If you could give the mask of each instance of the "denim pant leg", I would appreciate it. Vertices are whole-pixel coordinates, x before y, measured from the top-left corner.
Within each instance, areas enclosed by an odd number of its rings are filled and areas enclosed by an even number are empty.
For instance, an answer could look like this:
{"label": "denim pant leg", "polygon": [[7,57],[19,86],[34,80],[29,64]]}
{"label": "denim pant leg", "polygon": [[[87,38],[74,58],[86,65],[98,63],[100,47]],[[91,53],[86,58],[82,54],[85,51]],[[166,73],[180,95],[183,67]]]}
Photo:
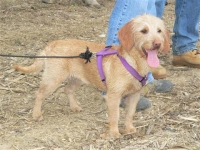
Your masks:
{"label": "denim pant leg", "polygon": [[[125,24],[133,18],[139,15],[146,14],[144,13],[155,15],[156,17],[156,1],[158,1],[157,4],[160,3],[161,3],[165,4],[162,2],[166,0],[142,0],[143,1],[137,0],[116,0],[116,2],[111,14],[108,27],[107,36],[106,45],[119,45],[119,41],[117,35],[119,29]],[[164,6],[160,5],[157,6],[161,7],[160,10],[164,8]]]}
{"label": "denim pant leg", "polygon": [[176,0],[175,12],[176,16],[174,27],[173,32],[174,30],[174,35],[172,36],[172,40],[173,44],[172,45],[173,55],[180,55],[191,50],[196,49],[196,44],[199,38],[199,31],[198,33],[200,14],[200,0]]}
{"label": "denim pant leg", "polygon": [[156,16],[160,18],[162,18],[164,11],[166,0],[156,0],[155,4],[156,10]]}

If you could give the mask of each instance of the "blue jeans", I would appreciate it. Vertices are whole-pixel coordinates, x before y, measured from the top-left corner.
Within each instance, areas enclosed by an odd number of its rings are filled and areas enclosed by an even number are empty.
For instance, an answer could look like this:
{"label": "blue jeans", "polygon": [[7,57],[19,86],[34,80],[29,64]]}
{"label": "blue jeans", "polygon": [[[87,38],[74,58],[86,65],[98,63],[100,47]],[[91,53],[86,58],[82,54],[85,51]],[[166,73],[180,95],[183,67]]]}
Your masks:
{"label": "blue jeans", "polygon": [[176,16],[174,27],[173,32],[174,30],[174,34],[172,37],[172,45],[173,55],[180,55],[189,51],[196,49],[196,44],[199,38],[199,32],[198,32],[200,16],[200,0],[176,0],[175,12]]}
{"label": "blue jeans", "polygon": [[145,14],[151,14],[161,18],[163,14],[164,9],[166,0],[116,0],[116,2],[110,17],[108,28],[107,36],[106,45],[119,45],[119,42],[117,34],[119,29],[133,18],[139,15]]}

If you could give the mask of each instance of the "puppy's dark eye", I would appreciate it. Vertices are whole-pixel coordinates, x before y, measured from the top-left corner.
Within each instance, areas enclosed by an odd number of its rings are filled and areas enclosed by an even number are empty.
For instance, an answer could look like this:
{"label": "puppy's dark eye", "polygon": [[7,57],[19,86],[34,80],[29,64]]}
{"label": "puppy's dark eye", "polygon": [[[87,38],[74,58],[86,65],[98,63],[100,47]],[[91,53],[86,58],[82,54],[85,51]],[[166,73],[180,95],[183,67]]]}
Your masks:
{"label": "puppy's dark eye", "polygon": [[145,29],[141,30],[142,33],[146,34],[148,31]]}
{"label": "puppy's dark eye", "polygon": [[158,33],[161,33],[162,32],[161,29],[158,29]]}

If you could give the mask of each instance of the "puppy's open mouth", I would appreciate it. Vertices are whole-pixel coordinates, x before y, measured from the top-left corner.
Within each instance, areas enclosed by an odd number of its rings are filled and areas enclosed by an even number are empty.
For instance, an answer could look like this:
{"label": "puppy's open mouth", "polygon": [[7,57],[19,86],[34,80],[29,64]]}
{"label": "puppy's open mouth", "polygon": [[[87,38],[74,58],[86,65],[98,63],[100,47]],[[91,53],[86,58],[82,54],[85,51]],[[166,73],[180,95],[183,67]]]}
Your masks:
{"label": "puppy's open mouth", "polygon": [[146,50],[148,49],[143,49],[143,51],[147,57],[147,62],[150,67],[154,67],[154,68],[159,66],[160,62],[159,64],[159,60],[157,56],[157,49],[150,49]]}

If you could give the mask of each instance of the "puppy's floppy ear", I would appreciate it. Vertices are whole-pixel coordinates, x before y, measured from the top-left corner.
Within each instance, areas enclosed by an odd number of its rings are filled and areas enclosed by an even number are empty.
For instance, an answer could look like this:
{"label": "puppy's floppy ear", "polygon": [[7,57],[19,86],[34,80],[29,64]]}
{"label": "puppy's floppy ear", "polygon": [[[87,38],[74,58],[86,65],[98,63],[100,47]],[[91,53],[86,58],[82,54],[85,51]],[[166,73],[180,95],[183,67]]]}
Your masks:
{"label": "puppy's floppy ear", "polygon": [[129,22],[124,25],[118,32],[118,36],[120,43],[125,50],[130,51],[134,45],[134,38],[132,29],[133,27],[133,20]]}
{"label": "puppy's floppy ear", "polygon": [[163,52],[166,53],[170,50],[170,34],[168,29],[165,29],[164,34],[164,45]]}

